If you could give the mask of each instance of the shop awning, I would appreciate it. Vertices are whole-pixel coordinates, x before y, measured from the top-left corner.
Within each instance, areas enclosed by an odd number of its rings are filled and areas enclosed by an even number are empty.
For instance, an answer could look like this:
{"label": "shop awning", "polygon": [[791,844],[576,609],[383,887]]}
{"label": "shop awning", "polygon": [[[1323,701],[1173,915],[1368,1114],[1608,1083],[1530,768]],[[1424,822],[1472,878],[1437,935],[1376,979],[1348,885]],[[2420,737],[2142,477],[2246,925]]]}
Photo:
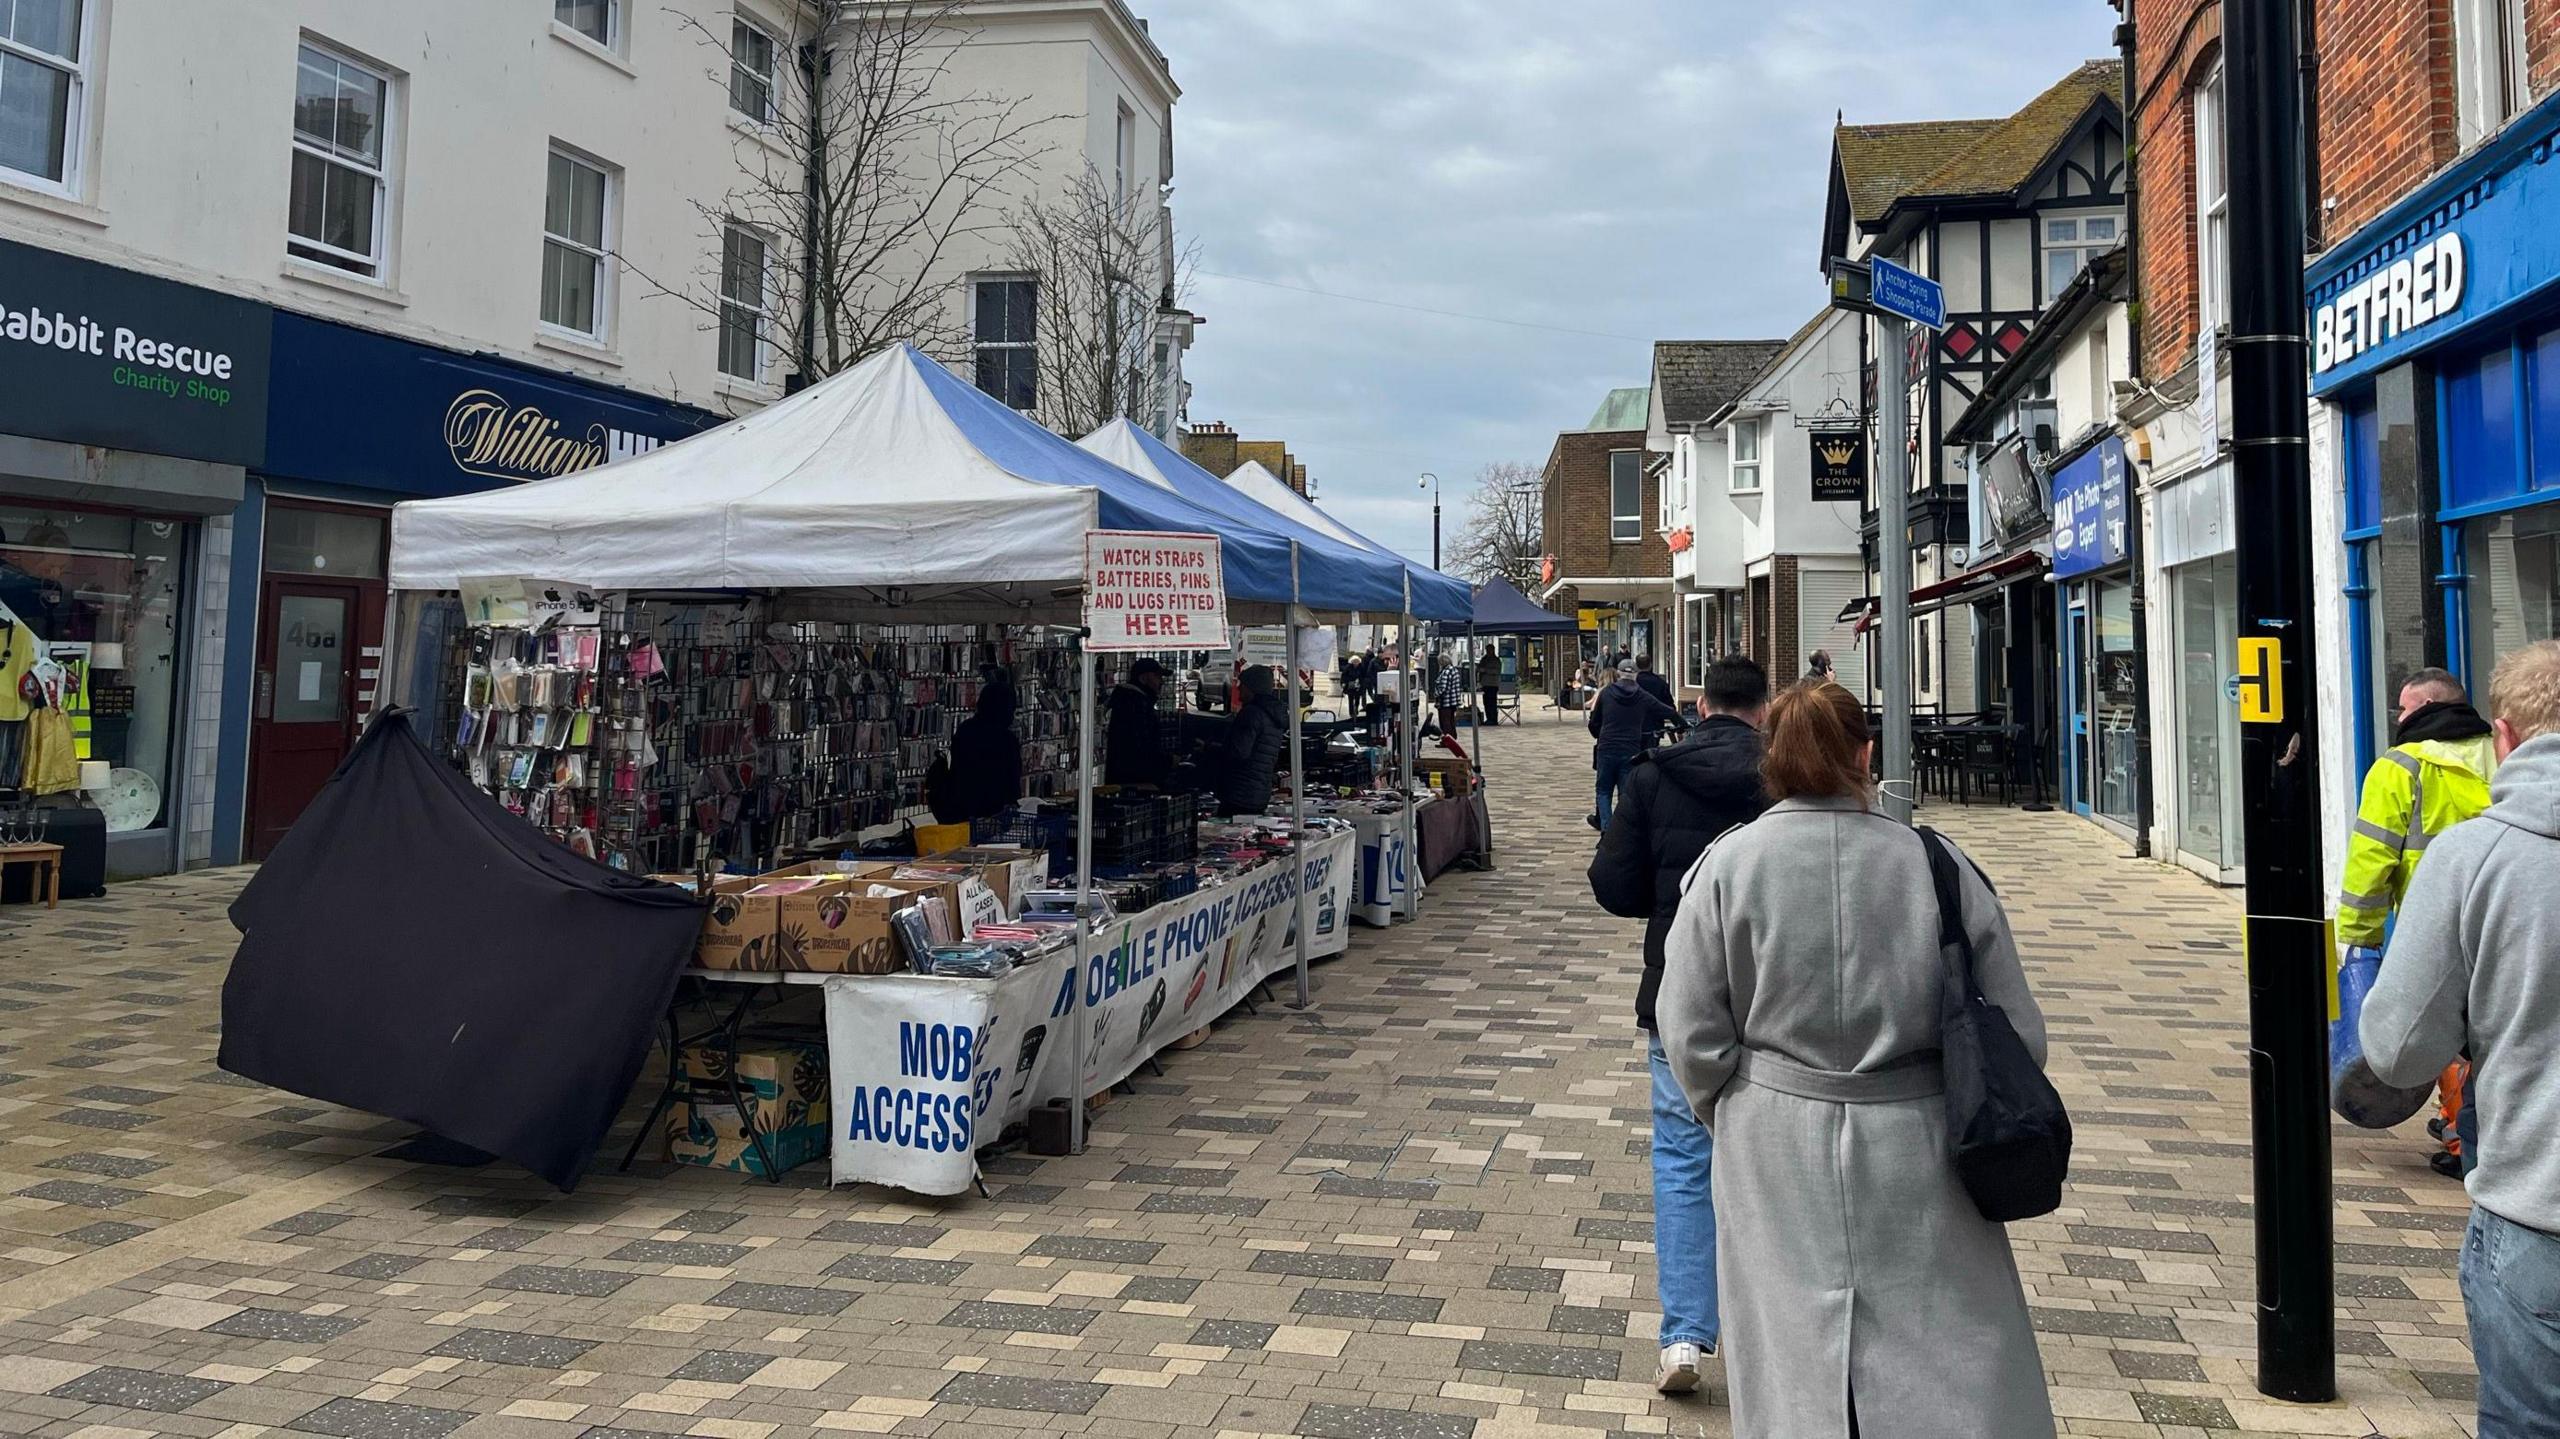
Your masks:
{"label": "shop awning", "polygon": [[1914,608],[1941,608],[1947,604],[1967,602],[2017,581],[2041,576],[2050,564],[2041,553],[2030,550],[2008,555],[1913,590],[1910,598]]}

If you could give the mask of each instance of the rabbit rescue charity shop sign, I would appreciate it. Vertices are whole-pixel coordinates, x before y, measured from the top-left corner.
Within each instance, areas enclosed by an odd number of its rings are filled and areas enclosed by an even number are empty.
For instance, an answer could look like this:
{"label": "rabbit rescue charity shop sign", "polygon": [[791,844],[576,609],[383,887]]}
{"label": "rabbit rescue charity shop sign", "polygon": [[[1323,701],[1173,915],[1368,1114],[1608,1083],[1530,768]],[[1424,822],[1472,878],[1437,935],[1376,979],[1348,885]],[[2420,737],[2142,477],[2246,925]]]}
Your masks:
{"label": "rabbit rescue charity shop sign", "polygon": [[1228,640],[1220,542],[1214,534],[1096,530],[1087,532],[1087,559],[1083,619],[1089,634],[1084,647],[1093,652],[1225,649]]}

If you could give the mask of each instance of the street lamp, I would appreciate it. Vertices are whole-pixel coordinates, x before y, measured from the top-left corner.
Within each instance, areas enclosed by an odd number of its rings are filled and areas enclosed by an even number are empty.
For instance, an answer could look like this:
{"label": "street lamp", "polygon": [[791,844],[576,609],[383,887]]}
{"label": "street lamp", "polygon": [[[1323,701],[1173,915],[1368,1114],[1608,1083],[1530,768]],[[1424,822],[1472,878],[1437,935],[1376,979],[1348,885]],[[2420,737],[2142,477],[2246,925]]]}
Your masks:
{"label": "street lamp", "polygon": [[1418,477],[1418,488],[1429,488],[1433,496],[1433,569],[1438,570],[1441,565],[1441,506],[1438,476],[1427,472]]}

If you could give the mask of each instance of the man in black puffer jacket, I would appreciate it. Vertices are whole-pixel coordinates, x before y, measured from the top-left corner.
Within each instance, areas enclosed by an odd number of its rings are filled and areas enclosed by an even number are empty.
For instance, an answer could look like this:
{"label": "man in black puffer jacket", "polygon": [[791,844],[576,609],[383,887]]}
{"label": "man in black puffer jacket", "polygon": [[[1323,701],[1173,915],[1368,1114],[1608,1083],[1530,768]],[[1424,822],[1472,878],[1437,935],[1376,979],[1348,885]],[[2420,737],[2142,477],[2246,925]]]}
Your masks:
{"label": "man in black puffer jacket", "polygon": [[1287,744],[1290,717],[1268,666],[1255,665],[1242,672],[1243,703],[1225,738],[1226,762],[1219,788],[1222,809],[1229,815],[1261,815],[1268,810],[1276,783],[1276,773]]}
{"label": "man in black puffer jacket", "polygon": [[1699,1357],[1714,1353],[1721,1332],[1716,1300],[1714,1215],[1709,1190],[1711,1141],[1669,1070],[1656,1030],[1654,1000],[1663,975],[1664,938],[1681,903],[1683,878],[1709,845],[1728,830],[1757,818],[1767,805],[1761,773],[1762,736],[1770,690],[1764,670],[1745,656],[1718,660],[1706,673],[1702,725],[1684,743],[1640,755],[1626,771],[1622,794],[1587,873],[1596,900],[1612,914],[1647,919],[1643,973],[1637,996],[1637,1022],[1648,1034],[1653,1083],[1653,1158],[1662,1358],[1658,1386],[1668,1394],[1695,1389]]}

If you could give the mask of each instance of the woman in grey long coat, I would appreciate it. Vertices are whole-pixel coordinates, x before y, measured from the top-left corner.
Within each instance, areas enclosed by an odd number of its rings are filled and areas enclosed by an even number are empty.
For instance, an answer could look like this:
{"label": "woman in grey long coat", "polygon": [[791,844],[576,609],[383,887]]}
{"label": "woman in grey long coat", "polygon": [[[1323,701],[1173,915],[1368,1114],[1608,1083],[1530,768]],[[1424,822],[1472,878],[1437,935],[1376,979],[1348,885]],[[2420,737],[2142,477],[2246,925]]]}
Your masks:
{"label": "woman in grey long coat", "polygon": [[[1781,694],[1771,708],[1764,770],[1775,805],[1758,820],[1721,838],[1692,870],[1669,936],[1657,1017],[1668,1061],[1713,1137],[1723,1348],[1737,1439],[2048,1439],[2055,1427],[2025,1299],[2005,1230],[1977,1212],[1951,1166],[1938,1058],[1942,977],[1935,897],[1922,837],[1871,809],[1864,709],[1838,685],[1808,684]],[[2042,1064],[2046,1035],[1997,897],[1965,864],[1963,918],[1976,950],[1978,979]]]}

